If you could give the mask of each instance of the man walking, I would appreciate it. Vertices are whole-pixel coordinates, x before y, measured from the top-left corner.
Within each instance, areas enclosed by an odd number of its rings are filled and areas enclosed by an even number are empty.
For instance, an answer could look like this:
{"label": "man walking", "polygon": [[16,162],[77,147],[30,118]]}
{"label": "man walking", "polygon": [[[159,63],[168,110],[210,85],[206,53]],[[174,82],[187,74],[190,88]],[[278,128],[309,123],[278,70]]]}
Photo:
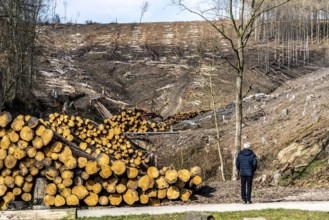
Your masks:
{"label": "man walking", "polygon": [[239,172],[241,179],[241,195],[242,199],[245,204],[252,204],[251,200],[252,182],[254,173],[257,167],[257,159],[255,154],[251,149],[251,145],[250,143],[246,143],[244,144],[244,148],[238,155],[236,161],[236,167]]}

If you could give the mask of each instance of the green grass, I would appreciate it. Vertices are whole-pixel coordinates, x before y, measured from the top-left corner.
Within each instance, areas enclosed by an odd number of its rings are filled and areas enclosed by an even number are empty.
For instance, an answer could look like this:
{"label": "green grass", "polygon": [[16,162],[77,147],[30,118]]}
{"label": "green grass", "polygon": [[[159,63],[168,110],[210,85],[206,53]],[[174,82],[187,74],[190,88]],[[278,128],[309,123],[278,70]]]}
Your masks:
{"label": "green grass", "polygon": [[257,211],[253,211],[235,212],[215,213],[214,216],[216,220],[222,220],[226,219],[235,220],[241,220],[244,218],[253,218],[262,217],[266,219],[267,220],[329,220],[329,213],[327,212],[323,212],[305,211],[297,210],[275,209],[265,209],[267,210]]}
{"label": "green grass", "polygon": [[[241,220],[244,218],[257,218],[261,217],[267,220],[329,220],[329,212],[305,211],[297,210],[275,209],[266,209],[260,211],[256,210],[250,211],[243,211],[218,213],[207,213],[212,215],[217,220]],[[189,219],[194,219],[196,220],[201,219],[199,216],[203,215],[205,220],[206,213],[180,213],[181,214],[156,215],[147,215],[127,216],[111,217],[111,216],[96,218],[79,218],[79,220],[179,220],[183,219],[187,217],[195,216],[195,218],[186,218]]]}

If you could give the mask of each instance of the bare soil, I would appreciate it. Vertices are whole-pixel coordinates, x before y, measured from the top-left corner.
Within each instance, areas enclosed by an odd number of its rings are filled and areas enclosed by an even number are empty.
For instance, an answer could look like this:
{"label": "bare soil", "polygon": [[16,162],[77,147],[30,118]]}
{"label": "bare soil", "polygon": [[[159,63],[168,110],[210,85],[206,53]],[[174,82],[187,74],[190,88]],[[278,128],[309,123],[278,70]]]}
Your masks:
{"label": "bare soil", "polygon": [[[266,202],[293,201],[329,201],[329,192],[328,187],[311,188],[307,187],[293,187],[271,186],[263,186],[255,181],[253,185],[252,197],[252,201],[257,203]],[[240,181],[232,181],[220,182],[215,182],[206,183],[202,188],[197,192],[192,200],[192,203],[237,203],[242,202],[240,194]]]}

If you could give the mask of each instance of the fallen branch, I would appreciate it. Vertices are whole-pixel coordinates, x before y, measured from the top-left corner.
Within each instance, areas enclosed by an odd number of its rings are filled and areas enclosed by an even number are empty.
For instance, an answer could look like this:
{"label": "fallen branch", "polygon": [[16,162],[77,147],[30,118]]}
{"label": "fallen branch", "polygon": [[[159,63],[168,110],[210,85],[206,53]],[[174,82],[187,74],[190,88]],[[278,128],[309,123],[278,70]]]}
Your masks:
{"label": "fallen branch", "polygon": [[115,100],[107,97],[103,97],[107,100],[118,104],[126,105],[130,105],[129,104],[121,101]]}
{"label": "fallen branch", "polygon": [[95,107],[104,119],[110,118],[112,115],[108,109],[101,103],[97,101],[96,102],[94,105]]}

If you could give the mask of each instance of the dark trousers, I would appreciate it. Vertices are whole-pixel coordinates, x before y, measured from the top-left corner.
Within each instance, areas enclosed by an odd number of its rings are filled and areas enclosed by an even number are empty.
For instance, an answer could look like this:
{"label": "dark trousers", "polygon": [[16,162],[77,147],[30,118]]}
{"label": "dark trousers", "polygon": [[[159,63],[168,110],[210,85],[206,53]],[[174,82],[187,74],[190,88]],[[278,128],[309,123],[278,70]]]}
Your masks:
{"label": "dark trousers", "polygon": [[251,201],[251,197],[252,185],[253,176],[241,176],[241,196],[242,200],[247,201]]}

